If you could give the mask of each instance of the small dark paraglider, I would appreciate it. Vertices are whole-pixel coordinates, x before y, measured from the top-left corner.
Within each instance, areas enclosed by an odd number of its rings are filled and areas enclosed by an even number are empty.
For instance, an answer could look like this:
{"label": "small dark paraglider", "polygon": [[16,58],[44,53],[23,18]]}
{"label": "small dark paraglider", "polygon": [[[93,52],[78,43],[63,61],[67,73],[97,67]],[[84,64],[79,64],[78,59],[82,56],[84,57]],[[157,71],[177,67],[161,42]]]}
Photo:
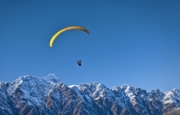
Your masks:
{"label": "small dark paraglider", "polygon": [[81,61],[83,60],[78,60],[77,63],[80,67],[81,65]]}

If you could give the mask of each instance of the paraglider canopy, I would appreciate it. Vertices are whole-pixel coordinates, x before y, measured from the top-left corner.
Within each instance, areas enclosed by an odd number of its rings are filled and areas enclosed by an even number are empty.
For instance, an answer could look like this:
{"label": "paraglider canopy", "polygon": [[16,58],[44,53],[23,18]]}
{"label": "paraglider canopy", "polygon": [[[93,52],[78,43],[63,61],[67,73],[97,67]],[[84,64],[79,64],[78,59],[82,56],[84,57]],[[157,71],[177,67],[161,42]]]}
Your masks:
{"label": "paraglider canopy", "polygon": [[51,47],[52,47],[55,39],[62,33],[68,30],[81,30],[89,34],[90,34],[89,30],[86,29],[86,28],[79,26],[71,26],[67,27],[58,31],[57,33],[53,35],[51,39],[49,44],[50,46]]}

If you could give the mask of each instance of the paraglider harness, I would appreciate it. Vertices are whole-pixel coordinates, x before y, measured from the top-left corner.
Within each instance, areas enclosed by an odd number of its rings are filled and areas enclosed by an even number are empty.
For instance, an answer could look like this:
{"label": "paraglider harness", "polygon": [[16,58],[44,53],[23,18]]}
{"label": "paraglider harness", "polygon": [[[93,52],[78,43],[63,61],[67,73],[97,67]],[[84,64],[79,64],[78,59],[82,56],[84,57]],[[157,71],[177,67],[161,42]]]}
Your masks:
{"label": "paraglider harness", "polygon": [[81,65],[81,61],[83,60],[78,60],[77,63],[80,67]]}

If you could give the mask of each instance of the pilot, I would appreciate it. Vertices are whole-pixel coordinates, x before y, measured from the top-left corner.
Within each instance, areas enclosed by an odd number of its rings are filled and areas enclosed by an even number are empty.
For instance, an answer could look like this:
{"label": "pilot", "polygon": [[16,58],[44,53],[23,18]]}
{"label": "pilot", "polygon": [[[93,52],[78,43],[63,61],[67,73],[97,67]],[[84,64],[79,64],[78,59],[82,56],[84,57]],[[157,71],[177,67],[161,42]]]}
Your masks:
{"label": "pilot", "polygon": [[77,63],[80,67],[81,65],[81,61],[83,60],[78,60]]}

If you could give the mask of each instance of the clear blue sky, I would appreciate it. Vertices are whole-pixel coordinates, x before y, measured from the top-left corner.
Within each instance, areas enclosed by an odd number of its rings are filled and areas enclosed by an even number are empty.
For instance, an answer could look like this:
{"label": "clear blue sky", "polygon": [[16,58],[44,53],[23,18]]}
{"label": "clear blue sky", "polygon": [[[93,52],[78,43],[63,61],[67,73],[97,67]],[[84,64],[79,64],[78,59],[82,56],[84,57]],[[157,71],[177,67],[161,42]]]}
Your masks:
{"label": "clear blue sky", "polygon": [[[110,88],[114,86],[119,86],[123,84],[129,84],[133,86],[140,87],[149,91],[150,90],[158,88],[162,91],[166,91],[176,87],[180,88],[179,80],[180,81],[180,0],[156,0],[146,1],[142,0],[122,1],[118,0],[114,1],[85,1],[81,0],[73,1],[51,0],[43,1],[42,0],[36,1],[35,0],[25,1],[21,0],[17,1],[11,1],[1,0],[0,3],[0,81],[12,81],[20,76],[29,74],[34,76],[43,77],[50,73],[54,73],[60,80],[68,85],[75,84],[95,82],[102,83]],[[59,30],[70,25],[77,25],[85,27],[89,29],[90,35],[87,34],[81,31],[74,30],[65,32],[56,39],[52,48],[49,47],[50,38]],[[80,67],[76,64],[76,60],[80,58],[82,59],[82,66]]]}

